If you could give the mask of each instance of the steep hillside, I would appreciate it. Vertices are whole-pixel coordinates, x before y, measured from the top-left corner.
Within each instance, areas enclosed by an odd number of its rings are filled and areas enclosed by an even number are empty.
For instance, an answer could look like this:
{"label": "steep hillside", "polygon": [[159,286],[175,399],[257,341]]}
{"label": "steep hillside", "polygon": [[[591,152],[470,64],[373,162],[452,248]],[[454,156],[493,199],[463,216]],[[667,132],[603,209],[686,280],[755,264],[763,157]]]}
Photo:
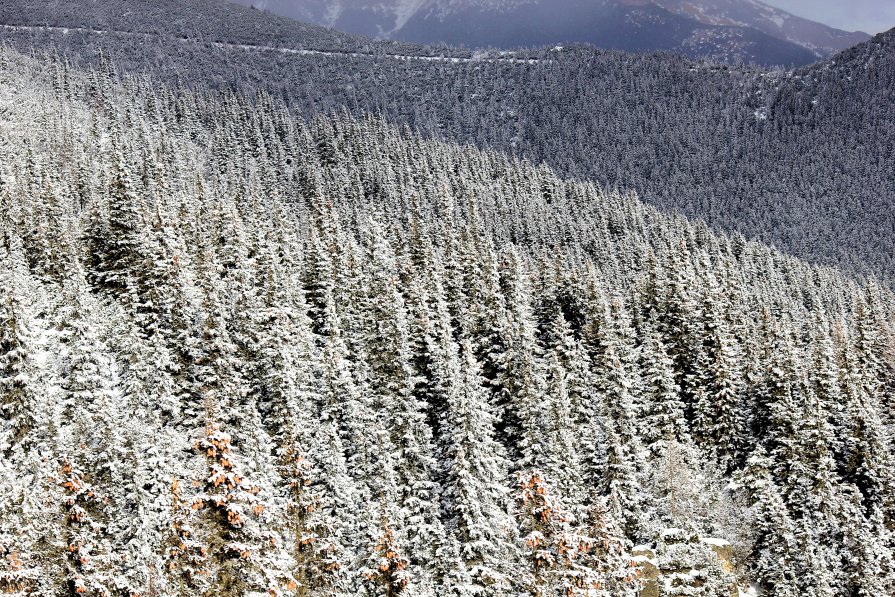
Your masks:
{"label": "steep hillside", "polygon": [[[493,153],[421,138],[371,118],[319,117],[309,124],[266,93],[253,98],[166,86],[144,75],[119,81],[111,71],[82,74],[57,62],[38,62],[3,49],[0,58],[0,310],[0,592],[43,597],[122,595],[247,597],[309,595],[587,595],[634,597],[641,587],[638,564],[668,571],[658,579],[670,594],[727,595],[736,583],[756,582],[771,595],[892,595],[895,470],[892,459],[895,296],[754,243],[712,234],[704,225],[661,214],[635,200]],[[722,567],[714,549],[730,545],[736,569]]]}
{"label": "steep hillside", "polygon": [[[836,266],[859,275],[876,275],[890,284],[895,280],[895,179],[891,177],[893,112],[892,33],[883,35],[828,62],[793,74],[697,65],[677,57],[632,55],[577,48],[498,56],[439,50],[356,45],[324,54],[244,48],[235,42],[224,47],[196,39],[37,29],[4,30],[4,40],[28,52],[35,48],[64,54],[76,63],[98,65],[111,59],[120,71],[150,72],[187,86],[201,80],[219,89],[266,90],[308,115],[346,108],[356,114],[375,112],[398,124],[407,124],[426,136],[446,138],[512,153],[535,163],[546,162],[565,175],[584,178],[612,188],[634,189],[647,201],[663,209],[706,220],[711,227],[762,240],[812,261]],[[7,18],[35,23],[52,18],[37,5],[20,15],[4,3]],[[135,14],[142,3],[120,0]],[[237,27],[237,14],[227,27]]]}

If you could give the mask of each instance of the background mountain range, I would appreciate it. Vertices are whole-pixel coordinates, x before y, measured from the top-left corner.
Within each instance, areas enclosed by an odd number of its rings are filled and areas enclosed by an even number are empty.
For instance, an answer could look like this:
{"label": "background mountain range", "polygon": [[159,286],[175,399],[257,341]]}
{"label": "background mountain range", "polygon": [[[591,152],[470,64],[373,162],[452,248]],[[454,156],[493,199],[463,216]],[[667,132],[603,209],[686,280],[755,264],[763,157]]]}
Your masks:
{"label": "background mountain range", "polygon": [[591,43],[598,47],[636,52],[671,51],[695,58],[705,58],[726,62],[746,61],[766,65],[805,65],[870,38],[866,33],[842,31],[802,18],[754,0],[343,0],[236,0],[241,3],[295,18],[358,34],[431,44],[442,43],[472,47],[512,48],[550,45],[560,43]]}

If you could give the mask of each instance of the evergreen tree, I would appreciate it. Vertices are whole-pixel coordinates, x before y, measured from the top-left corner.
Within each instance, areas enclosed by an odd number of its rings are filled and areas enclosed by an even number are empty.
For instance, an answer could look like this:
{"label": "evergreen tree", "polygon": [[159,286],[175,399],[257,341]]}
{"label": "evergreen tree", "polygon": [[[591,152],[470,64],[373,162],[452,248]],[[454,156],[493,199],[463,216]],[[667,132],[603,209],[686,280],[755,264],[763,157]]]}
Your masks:
{"label": "evergreen tree", "polygon": [[[739,446],[742,423],[740,412],[741,388],[739,368],[740,357],[733,337],[714,297],[710,295],[701,308],[705,321],[705,336],[698,366],[702,371],[696,374],[702,377],[695,405],[695,417],[693,425],[694,439],[702,445],[712,446],[710,450],[726,470],[732,470],[740,462],[740,451]],[[710,292],[717,292],[710,284]]]}
{"label": "evergreen tree", "polygon": [[[417,568],[423,562],[428,561],[432,549],[444,541],[444,532],[437,514],[436,495],[432,477],[436,465],[433,458],[431,430],[427,424],[424,406],[413,395],[415,384],[411,363],[407,309],[394,274],[395,260],[392,250],[377,224],[372,222],[368,231],[367,248],[369,259],[371,286],[367,300],[369,329],[366,350],[369,356],[371,390],[376,393],[376,406],[389,416],[389,436],[398,456],[395,471],[399,492],[398,497],[403,506],[399,523],[406,534]],[[421,571],[416,571],[417,582],[422,582]]]}
{"label": "evergreen tree", "polygon": [[801,594],[798,588],[800,575],[803,571],[794,568],[797,549],[794,524],[775,484],[771,468],[772,462],[760,446],[749,459],[741,481],[749,493],[752,511],[750,518],[755,521],[755,538],[753,570],[756,579],[776,595],[793,596]]}
{"label": "evergreen tree", "polygon": [[290,574],[280,568],[277,561],[270,558],[270,543],[276,544],[276,538],[268,536],[261,524],[266,505],[259,495],[259,488],[244,477],[235,458],[230,436],[215,425],[210,425],[204,438],[196,442],[195,449],[207,459],[209,476],[198,484],[197,491],[190,501],[180,506],[193,512],[187,518],[188,528],[184,522],[178,522],[176,529],[182,540],[171,549],[169,567],[175,575],[187,573],[188,589],[203,595],[232,594],[243,594],[255,591],[271,591],[277,594],[295,584]]}
{"label": "evergreen tree", "polygon": [[84,478],[84,473],[67,460],[61,466],[58,482],[63,491],[62,507],[65,522],[66,562],[66,585],[69,593],[91,597],[103,597],[110,594],[117,589],[113,569],[117,559],[98,519],[101,511],[102,498],[95,493],[93,486]]}
{"label": "evergreen tree", "polygon": [[131,181],[131,175],[122,153],[118,149],[113,162],[114,167],[108,190],[108,219],[103,229],[93,229],[89,241],[93,253],[91,257],[94,266],[90,272],[93,283],[120,296],[133,288],[133,275],[141,250],[141,231],[142,225],[139,201]]}
{"label": "evergreen tree", "polygon": [[843,478],[857,487],[863,497],[866,515],[871,517],[876,510],[889,517],[892,510],[892,485],[893,473],[891,454],[875,404],[868,392],[869,388],[861,381],[865,374],[847,345],[843,353],[842,383],[845,394],[845,418],[847,427],[843,441],[844,465]]}
{"label": "evergreen tree", "polygon": [[28,435],[38,427],[37,415],[40,411],[37,404],[35,370],[32,360],[31,336],[26,321],[27,314],[19,301],[18,294],[21,288],[12,276],[3,276],[0,280],[5,290],[2,295],[3,304],[0,313],[0,395],[2,399],[0,405],[3,415],[4,423],[0,437],[3,452],[8,459],[12,454],[12,450],[27,439]]}
{"label": "evergreen tree", "polygon": [[445,424],[447,439],[444,451],[446,472],[443,493],[446,509],[450,514],[448,527],[454,529],[460,546],[460,554],[474,582],[498,593],[507,582],[505,567],[512,556],[510,540],[512,536],[511,521],[507,511],[508,499],[505,488],[505,479],[510,465],[501,457],[501,449],[493,437],[494,417],[481,384],[478,365],[474,359],[472,346],[468,341],[463,344],[461,361],[455,364],[455,386],[451,388]]}
{"label": "evergreen tree", "polygon": [[408,561],[401,553],[394,534],[389,526],[387,519],[383,518],[381,535],[373,546],[371,557],[365,570],[364,574],[370,585],[370,594],[379,597],[396,597],[404,592],[413,578],[408,570]]}
{"label": "evergreen tree", "polygon": [[648,337],[642,352],[645,388],[646,389],[643,440],[652,453],[660,458],[664,456],[667,446],[671,442],[685,442],[689,440],[688,426],[684,416],[684,405],[679,396],[679,390],[674,380],[673,362],[669,356],[660,335],[653,331]]}

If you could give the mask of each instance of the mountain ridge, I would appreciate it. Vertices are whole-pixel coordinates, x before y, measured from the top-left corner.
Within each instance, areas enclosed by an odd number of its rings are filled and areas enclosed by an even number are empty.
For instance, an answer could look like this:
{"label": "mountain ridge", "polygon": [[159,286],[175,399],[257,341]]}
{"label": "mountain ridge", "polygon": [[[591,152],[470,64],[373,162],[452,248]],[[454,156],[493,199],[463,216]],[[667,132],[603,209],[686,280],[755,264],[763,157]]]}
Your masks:
{"label": "mountain ridge", "polygon": [[578,0],[548,1],[542,0],[404,0],[383,1],[270,0],[235,0],[241,3],[363,35],[417,42],[507,49],[578,42],[591,43],[599,47],[632,51],[673,51],[695,58],[707,58],[727,62],[750,61],[765,65],[804,65],[871,38],[863,32],[846,32],[802,18],[753,0],[601,0],[597,2]]}
{"label": "mountain ridge", "polygon": [[862,31],[851,32],[838,29],[798,16],[756,0],[700,0],[696,2],[689,0],[655,0],[667,9],[691,16],[703,22],[718,25],[730,24],[752,27],[772,36],[799,44],[817,53],[818,57],[824,58],[870,39],[870,35]]}

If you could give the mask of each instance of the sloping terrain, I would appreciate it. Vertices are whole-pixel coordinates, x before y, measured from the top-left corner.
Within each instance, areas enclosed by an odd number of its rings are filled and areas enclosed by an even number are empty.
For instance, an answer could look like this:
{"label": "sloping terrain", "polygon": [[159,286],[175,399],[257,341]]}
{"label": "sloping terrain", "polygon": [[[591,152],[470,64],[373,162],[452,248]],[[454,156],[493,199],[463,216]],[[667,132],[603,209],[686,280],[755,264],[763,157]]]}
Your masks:
{"label": "sloping terrain", "polygon": [[[110,67],[90,74],[2,49],[0,53],[0,428],[0,592],[28,596],[420,596],[587,595],[634,597],[640,589],[639,564],[670,571],[661,581],[668,594],[727,595],[737,583],[758,583],[769,595],[892,595],[895,476],[891,446],[895,380],[892,293],[736,237],[730,238],[622,195],[493,153],[423,138],[375,119],[336,115],[305,121],[265,92],[251,98],[202,88],[169,87],[145,74],[119,79]],[[735,569],[722,567],[713,548],[729,546]],[[639,543],[656,557],[631,555]]]}
{"label": "sloping terrain", "polygon": [[[37,48],[61,53],[80,65],[112,61],[120,71],[153,71],[173,82],[203,81],[218,89],[265,90],[286,100],[306,115],[344,109],[357,113],[377,113],[397,124],[406,124],[423,134],[505,151],[535,163],[546,162],[564,175],[588,179],[610,188],[633,189],[655,206],[705,220],[712,227],[758,239],[815,262],[836,266],[858,275],[875,275],[890,285],[895,278],[895,198],[895,180],[891,175],[895,45],[892,31],[820,65],[788,73],[698,65],[676,57],[621,54],[576,47],[487,58],[475,53],[424,49],[356,46],[327,55],[217,46],[202,39],[230,40],[223,24],[220,32],[210,29],[196,39],[37,29],[4,30],[4,40],[26,51]],[[3,4],[3,18],[14,23],[47,23],[56,14],[35,5],[22,12]],[[135,19],[141,3],[120,0]],[[394,55],[433,57],[447,60],[405,60]],[[227,26],[235,28],[244,11],[238,11]],[[289,43],[312,48],[298,37]]]}

